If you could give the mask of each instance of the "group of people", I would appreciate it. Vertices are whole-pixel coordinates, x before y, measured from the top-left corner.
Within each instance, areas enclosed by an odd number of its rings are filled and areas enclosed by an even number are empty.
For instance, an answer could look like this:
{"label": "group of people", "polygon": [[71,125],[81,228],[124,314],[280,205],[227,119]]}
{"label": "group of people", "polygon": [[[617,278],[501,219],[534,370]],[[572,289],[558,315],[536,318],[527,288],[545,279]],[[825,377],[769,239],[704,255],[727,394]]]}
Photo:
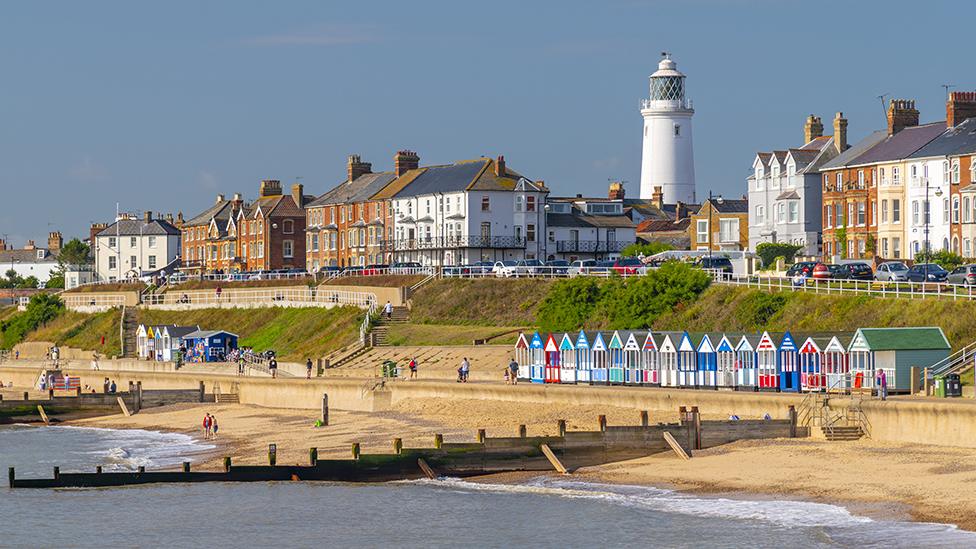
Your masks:
{"label": "group of people", "polygon": [[206,413],[203,422],[204,439],[211,439],[216,438],[219,428],[216,416]]}
{"label": "group of people", "polygon": [[[58,346],[54,345],[47,350],[46,356],[46,360],[52,363],[55,368],[59,367],[60,357],[60,350]],[[18,356],[19,359],[19,353]]]}

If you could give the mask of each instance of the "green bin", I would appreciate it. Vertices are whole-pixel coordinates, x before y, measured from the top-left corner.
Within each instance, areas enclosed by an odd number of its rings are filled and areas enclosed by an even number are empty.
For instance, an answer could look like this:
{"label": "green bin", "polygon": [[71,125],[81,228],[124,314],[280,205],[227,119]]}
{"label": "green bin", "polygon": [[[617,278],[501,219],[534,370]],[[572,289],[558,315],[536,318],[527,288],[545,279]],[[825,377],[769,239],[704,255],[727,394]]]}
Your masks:
{"label": "green bin", "polygon": [[385,378],[392,378],[396,377],[397,373],[397,362],[390,360],[385,360],[382,364],[382,376]]}
{"label": "green bin", "polygon": [[946,381],[944,375],[934,375],[935,391],[935,396],[941,398],[946,398]]}

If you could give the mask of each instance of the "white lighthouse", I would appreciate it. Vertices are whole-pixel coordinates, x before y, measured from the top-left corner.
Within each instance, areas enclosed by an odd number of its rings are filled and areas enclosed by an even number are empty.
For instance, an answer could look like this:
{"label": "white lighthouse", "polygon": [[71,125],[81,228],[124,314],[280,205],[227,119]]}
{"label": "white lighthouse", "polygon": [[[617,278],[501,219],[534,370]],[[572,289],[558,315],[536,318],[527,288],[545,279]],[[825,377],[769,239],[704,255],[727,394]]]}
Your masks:
{"label": "white lighthouse", "polygon": [[641,114],[644,119],[640,195],[642,199],[651,199],[656,187],[662,187],[664,203],[674,204],[679,201],[686,203],[695,203],[695,181],[692,130],[692,117],[694,113],[691,101],[685,97],[685,75],[678,71],[675,63],[668,52],[662,52],[663,57],[658,66],[658,70],[650,76],[650,98],[641,101]]}

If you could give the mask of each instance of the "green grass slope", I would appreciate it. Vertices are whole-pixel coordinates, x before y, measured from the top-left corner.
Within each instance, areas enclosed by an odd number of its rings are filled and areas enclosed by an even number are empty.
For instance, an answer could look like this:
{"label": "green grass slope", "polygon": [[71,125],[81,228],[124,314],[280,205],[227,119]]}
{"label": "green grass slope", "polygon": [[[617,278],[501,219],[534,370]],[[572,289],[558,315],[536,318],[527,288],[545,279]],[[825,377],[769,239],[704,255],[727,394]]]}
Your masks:
{"label": "green grass slope", "polygon": [[536,324],[535,311],[550,289],[554,281],[537,279],[445,279],[434,281],[420,288],[412,298],[411,322],[426,324],[479,325],[486,326],[530,326]]}

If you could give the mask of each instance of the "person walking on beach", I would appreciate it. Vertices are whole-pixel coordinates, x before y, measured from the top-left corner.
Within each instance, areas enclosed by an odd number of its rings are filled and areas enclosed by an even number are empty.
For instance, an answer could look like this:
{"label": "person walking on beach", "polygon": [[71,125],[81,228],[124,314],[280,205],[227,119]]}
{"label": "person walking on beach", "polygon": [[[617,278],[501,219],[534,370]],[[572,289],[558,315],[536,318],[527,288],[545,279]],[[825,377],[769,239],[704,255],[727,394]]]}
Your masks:
{"label": "person walking on beach", "polygon": [[204,438],[209,440],[211,430],[212,422],[210,414],[206,413],[203,420],[203,424]]}
{"label": "person walking on beach", "polygon": [[218,431],[218,425],[217,420],[215,416],[211,416],[211,438],[216,438]]}
{"label": "person walking on beach", "polygon": [[273,379],[276,378],[277,367],[278,367],[276,359],[273,357],[269,360],[268,367],[270,372]]}
{"label": "person walking on beach", "polygon": [[410,379],[415,379],[417,376],[417,363],[416,358],[411,358],[408,365],[410,372]]}
{"label": "person walking on beach", "polygon": [[468,379],[470,368],[470,364],[467,358],[464,357],[461,364],[461,381],[466,383]]}
{"label": "person walking on beach", "polygon": [[312,362],[310,358],[307,358],[306,365],[307,375],[306,379],[311,379],[311,377],[313,366]]}
{"label": "person walking on beach", "polygon": [[518,370],[519,366],[517,362],[513,357],[510,361],[508,365],[509,375],[511,385],[517,385],[518,379]]}
{"label": "person walking on beach", "polygon": [[875,378],[877,389],[877,394],[880,400],[885,401],[887,396],[887,378],[885,370],[881,368],[879,368]]}
{"label": "person walking on beach", "polygon": [[392,318],[392,311],[393,309],[391,304],[389,300],[388,300],[384,306],[384,307],[383,311],[388,321]]}

